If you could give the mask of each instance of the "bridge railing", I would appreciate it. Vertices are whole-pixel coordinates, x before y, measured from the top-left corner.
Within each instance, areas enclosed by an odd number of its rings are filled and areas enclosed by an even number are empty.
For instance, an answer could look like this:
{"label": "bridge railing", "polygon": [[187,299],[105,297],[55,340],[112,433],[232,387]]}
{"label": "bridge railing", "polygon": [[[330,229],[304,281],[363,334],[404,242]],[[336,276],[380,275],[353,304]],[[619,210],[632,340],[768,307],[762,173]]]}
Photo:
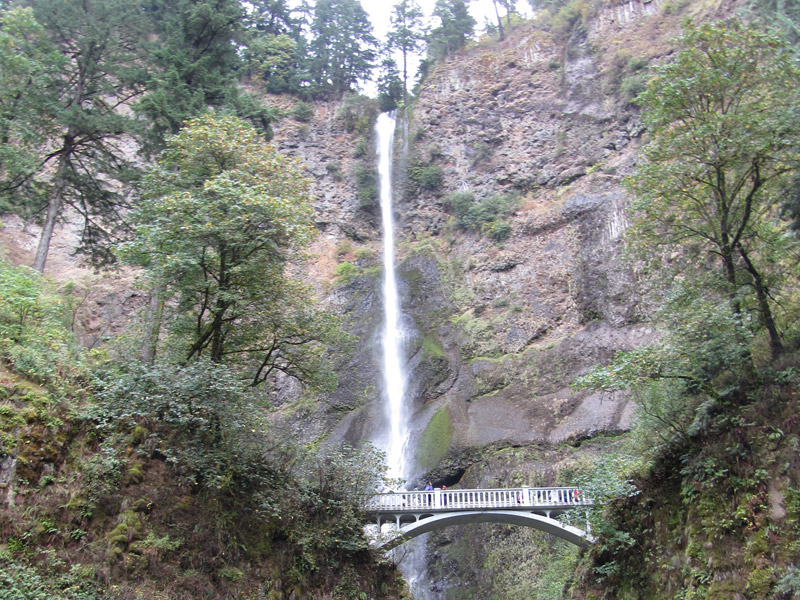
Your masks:
{"label": "bridge railing", "polygon": [[592,502],[580,488],[569,487],[536,488],[522,487],[520,488],[442,490],[438,488],[432,491],[407,491],[383,493],[370,497],[365,503],[365,509],[369,512],[397,512],[423,510],[465,510],[488,509],[512,509],[583,506],[591,506]]}

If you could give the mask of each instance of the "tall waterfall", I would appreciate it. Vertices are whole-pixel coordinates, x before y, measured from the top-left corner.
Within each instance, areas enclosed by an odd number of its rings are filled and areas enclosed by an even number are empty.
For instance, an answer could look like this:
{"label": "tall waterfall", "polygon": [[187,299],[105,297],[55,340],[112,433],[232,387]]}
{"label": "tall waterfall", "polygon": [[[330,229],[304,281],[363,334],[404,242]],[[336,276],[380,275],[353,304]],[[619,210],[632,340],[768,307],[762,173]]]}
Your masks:
{"label": "tall waterfall", "polygon": [[405,404],[405,375],[402,364],[404,334],[401,325],[395,266],[392,203],[392,155],[395,120],[395,113],[383,113],[378,118],[375,128],[377,141],[378,163],[380,179],[380,200],[384,243],[383,248],[383,295],[385,315],[384,329],[382,338],[383,354],[384,396],[387,413],[387,430],[385,438],[385,449],[387,454],[388,474],[389,478],[403,478],[407,475],[405,454],[408,438],[408,416]]}

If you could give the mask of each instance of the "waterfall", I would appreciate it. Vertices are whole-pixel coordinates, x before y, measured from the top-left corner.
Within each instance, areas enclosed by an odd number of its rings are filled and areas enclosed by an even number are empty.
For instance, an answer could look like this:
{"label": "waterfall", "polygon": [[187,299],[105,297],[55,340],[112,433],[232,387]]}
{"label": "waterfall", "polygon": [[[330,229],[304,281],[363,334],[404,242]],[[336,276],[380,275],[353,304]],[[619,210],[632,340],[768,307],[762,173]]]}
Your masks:
{"label": "waterfall", "polygon": [[[383,234],[383,265],[384,269],[383,294],[385,318],[382,340],[384,387],[383,395],[386,411],[386,430],[382,438],[387,457],[388,477],[395,479],[405,479],[409,474],[410,460],[407,456],[410,414],[405,399],[406,375],[404,368],[404,344],[406,333],[402,325],[396,278],[394,248],[392,169],[393,142],[396,122],[394,113],[384,113],[379,116],[375,127],[380,181],[380,199]],[[427,534],[406,544],[404,549],[394,558],[402,560],[398,566],[408,582],[414,598],[418,600],[428,600],[426,560]]]}
{"label": "waterfall", "polygon": [[404,334],[402,330],[395,269],[392,199],[392,154],[395,125],[395,113],[381,113],[375,126],[380,182],[380,199],[383,234],[383,294],[385,318],[382,340],[383,357],[384,397],[386,409],[387,425],[384,445],[387,455],[388,477],[393,478],[406,478],[406,449],[408,438],[408,416],[405,404],[405,375],[402,364]]}

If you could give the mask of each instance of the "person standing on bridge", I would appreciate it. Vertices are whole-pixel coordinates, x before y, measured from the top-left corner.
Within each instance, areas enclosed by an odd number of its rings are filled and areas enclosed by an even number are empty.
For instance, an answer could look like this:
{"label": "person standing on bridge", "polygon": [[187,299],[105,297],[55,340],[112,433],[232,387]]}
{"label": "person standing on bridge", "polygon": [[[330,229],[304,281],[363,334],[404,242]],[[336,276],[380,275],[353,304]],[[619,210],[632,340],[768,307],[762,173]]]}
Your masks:
{"label": "person standing on bridge", "polygon": [[[430,480],[426,485],[424,489],[424,491],[428,492],[428,491],[432,492],[433,490],[432,482]],[[426,496],[428,505],[431,505],[432,501],[432,494],[427,494]]]}

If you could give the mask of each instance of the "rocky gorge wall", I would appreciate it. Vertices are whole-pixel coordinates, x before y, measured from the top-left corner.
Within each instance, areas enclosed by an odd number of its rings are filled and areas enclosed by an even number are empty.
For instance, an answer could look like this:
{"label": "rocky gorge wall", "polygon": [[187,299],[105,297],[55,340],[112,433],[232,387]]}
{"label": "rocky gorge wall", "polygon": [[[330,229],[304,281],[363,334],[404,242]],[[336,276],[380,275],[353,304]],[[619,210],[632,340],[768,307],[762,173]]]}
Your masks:
{"label": "rocky gorge wall", "polygon": [[[634,275],[620,258],[627,197],[621,183],[634,164],[642,133],[637,110],[619,89],[624,78],[643,75],[628,65],[638,55],[645,65],[665,49],[664,32],[675,31],[681,15],[663,15],[660,1],[650,0],[605,14],[566,52],[529,22],[514,29],[503,43],[481,43],[446,60],[427,79],[397,136],[396,195],[400,289],[403,309],[413,331],[408,350],[413,407],[412,446],[416,449],[417,477],[432,476],[454,484],[482,449],[533,444],[551,446],[627,429],[634,407],[624,395],[575,392],[569,386],[574,377],[618,351],[653,339],[653,329],[641,323],[642,309]],[[340,388],[315,411],[295,414],[300,435],[359,441],[381,426],[379,363],[376,344],[381,323],[379,254],[380,233],[374,211],[360,203],[353,173],[372,157],[353,152],[363,138],[371,149],[370,130],[348,131],[343,116],[348,107],[317,106],[309,124],[285,122],[275,129],[277,146],[306,160],[317,185],[317,212],[321,233],[311,277],[333,283],[318,289],[348,317],[360,341],[358,353],[340,369]],[[460,228],[449,200],[453,194],[466,192],[477,202],[499,196],[514,198],[507,237],[499,241],[482,231]],[[441,174],[435,186],[418,179],[424,169]],[[349,277],[336,276],[347,262]]]}

